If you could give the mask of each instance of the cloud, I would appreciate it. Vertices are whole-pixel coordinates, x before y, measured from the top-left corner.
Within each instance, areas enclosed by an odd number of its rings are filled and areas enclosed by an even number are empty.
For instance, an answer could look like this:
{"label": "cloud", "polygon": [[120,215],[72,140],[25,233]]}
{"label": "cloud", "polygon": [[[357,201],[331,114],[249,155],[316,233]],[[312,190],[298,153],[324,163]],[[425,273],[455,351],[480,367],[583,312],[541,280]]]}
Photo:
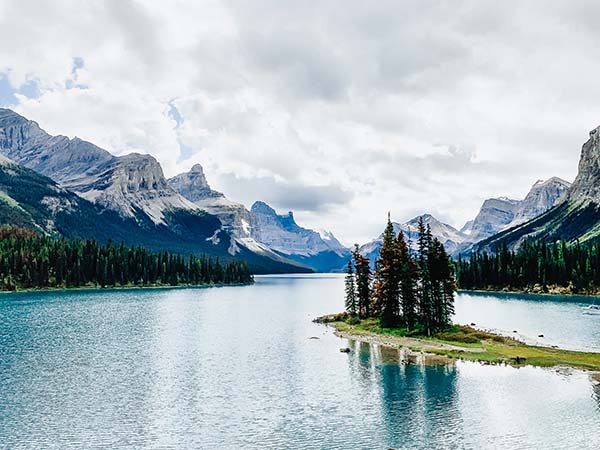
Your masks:
{"label": "cloud", "polygon": [[458,226],[474,216],[484,198],[494,196],[523,197],[535,180],[552,176],[574,179],[581,145],[590,129],[600,124],[600,85],[595,78],[600,69],[600,30],[594,23],[597,6],[585,1],[484,2],[467,0],[457,2],[402,0],[370,2],[334,0],[296,2],[277,0],[179,0],[174,2],[122,0],[100,2],[7,0],[0,3],[0,102],[39,122],[49,132],[85,138],[118,154],[134,151],[151,153],[161,161],[168,176],[187,169],[195,162],[202,163],[211,182],[233,199],[249,204],[258,198],[271,202],[280,210],[298,209],[297,219],[306,226],[330,228],[348,242],[367,240],[380,232],[388,209],[398,221],[428,211]]}
{"label": "cloud", "polygon": [[279,181],[272,177],[263,177],[247,178],[239,177],[233,174],[225,174],[220,177],[219,182],[231,195],[249,204],[256,200],[265,201],[278,209],[289,209],[303,213],[321,213],[336,205],[345,205],[352,199],[353,194],[342,189],[338,186],[332,185],[308,185]]}

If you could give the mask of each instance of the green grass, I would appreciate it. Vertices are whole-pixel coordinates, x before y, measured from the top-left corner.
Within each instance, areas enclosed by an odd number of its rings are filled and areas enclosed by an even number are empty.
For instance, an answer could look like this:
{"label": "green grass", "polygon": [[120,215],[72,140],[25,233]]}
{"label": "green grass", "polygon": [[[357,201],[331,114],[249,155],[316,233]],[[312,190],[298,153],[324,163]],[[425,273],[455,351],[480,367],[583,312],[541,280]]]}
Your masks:
{"label": "green grass", "polygon": [[[366,319],[352,325],[345,321],[343,316],[335,315],[319,319],[323,323],[330,323],[339,331],[357,335],[378,335],[387,337],[398,338],[398,345],[403,345],[402,338],[411,338],[410,345],[413,350],[443,355],[452,358],[497,364],[502,363],[514,365],[529,365],[542,367],[565,366],[590,370],[600,370],[600,353],[582,352],[528,345],[514,339],[479,330],[466,326],[453,325],[446,330],[431,337],[425,336],[417,330],[411,332],[402,328],[382,328],[376,319]],[[452,345],[466,350],[432,349],[427,346],[435,343]],[[423,347],[415,347],[414,339],[423,343]],[[481,349],[484,351],[469,351],[465,349]]]}

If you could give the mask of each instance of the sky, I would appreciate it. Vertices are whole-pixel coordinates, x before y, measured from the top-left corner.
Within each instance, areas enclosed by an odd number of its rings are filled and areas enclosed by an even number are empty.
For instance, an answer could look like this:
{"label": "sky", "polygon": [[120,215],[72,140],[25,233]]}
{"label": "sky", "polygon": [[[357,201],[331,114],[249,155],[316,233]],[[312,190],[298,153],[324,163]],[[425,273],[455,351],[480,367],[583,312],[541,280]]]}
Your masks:
{"label": "sky", "polygon": [[522,199],[536,180],[557,176],[572,182],[576,174],[580,150],[590,130],[600,124],[600,50],[599,3],[591,1],[480,1],[380,0],[373,2],[347,0],[188,0],[54,0],[50,3],[28,0],[0,0],[0,106],[7,106],[37,122],[49,133],[81,137],[119,155],[131,152],[150,153],[160,161],[167,177],[188,170],[196,163],[202,164],[211,186],[249,207],[255,200],[264,200],[283,213],[291,209],[302,226],[332,230],[344,243],[365,242],[380,234],[389,210],[394,220],[403,221],[427,212],[458,228],[475,216],[484,198],[503,196]]}

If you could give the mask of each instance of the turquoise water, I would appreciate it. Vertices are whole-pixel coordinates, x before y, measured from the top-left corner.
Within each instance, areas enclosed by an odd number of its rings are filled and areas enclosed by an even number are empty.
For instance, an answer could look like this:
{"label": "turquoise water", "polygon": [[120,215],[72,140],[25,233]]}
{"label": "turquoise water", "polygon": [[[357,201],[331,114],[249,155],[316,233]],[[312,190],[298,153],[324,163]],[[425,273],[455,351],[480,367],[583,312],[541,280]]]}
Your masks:
{"label": "turquoise water", "polygon": [[[326,327],[310,322],[317,315],[339,311],[343,304],[343,279],[338,276],[259,277],[255,286],[202,289],[58,292],[0,295],[0,448],[112,448],[289,449],[488,448],[530,449],[600,448],[600,390],[588,374],[579,371],[487,366],[462,361],[451,367],[399,366],[397,352],[337,338]],[[533,338],[542,332],[553,342],[600,348],[597,332],[600,316],[583,316],[578,302],[503,296],[460,295],[457,300],[457,320],[500,329],[505,325]],[[343,345],[354,349],[349,355],[338,352]]]}

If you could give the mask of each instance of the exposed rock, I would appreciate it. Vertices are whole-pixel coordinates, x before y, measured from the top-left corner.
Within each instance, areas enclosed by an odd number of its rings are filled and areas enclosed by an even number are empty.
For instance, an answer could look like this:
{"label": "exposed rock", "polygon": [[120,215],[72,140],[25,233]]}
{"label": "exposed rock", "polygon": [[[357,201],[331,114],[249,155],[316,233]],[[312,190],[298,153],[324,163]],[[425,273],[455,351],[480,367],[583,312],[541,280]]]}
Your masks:
{"label": "exposed rock", "polygon": [[251,209],[252,221],[253,225],[252,232],[253,236],[256,240],[265,244],[271,248],[284,254],[308,256],[331,250],[345,254],[346,250],[331,233],[326,234],[327,239],[323,239],[322,235],[318,232],[300,227],[295,221],[291,211],[284,215],[278,215],[276,211],[264,202],[256,201]]}
{"label": "exposed rock", "polygon": [[[597,239],[600,233],[600,127],[591,130],[588,140],[582,146],[578,175],[574,182],[558,201],[556,206],[542,215],[476,244],[475,251],[492,251],[502,244],[511,249],[519,248],[526,241],[533,238],[539,241],[554,242],[559,240],[584,242]],[[558,195],[563,189],[561,179],[551,179],[552,183],[546,183],[546,186],[559,185],[554,191]]]}
{"label": "exposed rock", "polygon": [[578,174],[568,194],[568,199],[572,201],[590,200],[596,202],[600,202],[600,126],[590,131],[588,140],[583,144],[580,158]]}
{"label": "exposed rock", "polygon": [[170,186],[184,197],[192,202],[198,207],[218,217],[221,221],[226,229],[230,231],[235,238],[240,239],[246,239],[251,238],[251,215],[244,205],[234,202],[228,199],[221,193],[212,189],[208,183],[201,165],[196,163],[189,172],[180,174],[168,180]]}
{"label": "exposed rock", "polygon": [[469,241],[476,242],[498,233],[507,227],[514,219],[520,204],[518,200],[509,199],[505,197],[488,199],[483,204],[478,214],[473,222]]}
{"label": "exposed rock", "polygon": [[558,204],[564,201],[571,185],[572,184],[557,177],[553,177],[545,181],[539,179],[533,186],[525,198],[520,203],[513,220],[508,226],[511,227],[521,224],[539,216]]}
{"label": "exposed rock", "polygon": [[117,211],[125,217],[136,217],[140,212],[145,214],[156,224],[165,223],[164,212],[180,209],[193,210],[198,209],[195,205],[181,196],[168,185],[159,163],[150,155],[133,154],[117,157],[105,150],[78,138],[70,139],[64,136],[51,136],[41,129],[38,124],[23,117],[8,109],[0,109],[0,152],[12,160],[41,174],[48,176],[66,188],[108,209]]}

